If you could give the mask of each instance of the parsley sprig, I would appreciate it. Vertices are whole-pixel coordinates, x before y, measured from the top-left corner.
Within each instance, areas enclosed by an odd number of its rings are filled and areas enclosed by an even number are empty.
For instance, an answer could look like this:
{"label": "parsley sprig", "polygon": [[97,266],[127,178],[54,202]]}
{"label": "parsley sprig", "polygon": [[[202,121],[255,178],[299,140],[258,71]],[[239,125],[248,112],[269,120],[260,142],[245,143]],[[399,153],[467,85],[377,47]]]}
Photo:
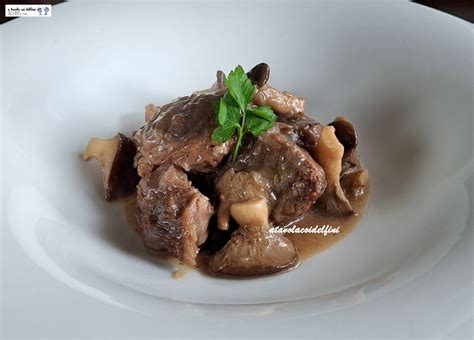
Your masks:
{"label": "parsley sprig", "polygon": [[255,86],[247,76],[242,66],[239,65],[223,80],[228,89],[215,107],[219,126],[213,131],[212,138],[214,142],[224,142],[229,140],[237,132],[237,141],[233,151],[233,160],[236,160],[241,144],[243,136],[248,132],[252,133],[256,137],[274,126],[276,116],[272,109],[268,106],[263,106],[249,105],[252,103]]}

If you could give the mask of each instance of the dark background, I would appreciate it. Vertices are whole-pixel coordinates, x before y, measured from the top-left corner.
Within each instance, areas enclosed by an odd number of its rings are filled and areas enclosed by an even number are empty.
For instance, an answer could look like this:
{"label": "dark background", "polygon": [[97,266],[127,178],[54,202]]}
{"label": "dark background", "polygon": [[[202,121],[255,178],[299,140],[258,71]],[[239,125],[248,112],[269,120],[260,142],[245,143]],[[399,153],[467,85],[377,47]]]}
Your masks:
{"label": "dark background", "polygon": [[[414,2],[423,5],[438,9],[445,12],[461,18],[468,21],[472,23],[474,22],[474,0],[422,0],[420,1],[412,1]],[[5,4],[50,4],[54,5],[66,1],[38,0],[13,0],[11,1],[2,1],[2,15],[0,23],[3,23],[13,19],[15,18],[5,18]]]}
{"label": "dark background", "polygon": [[472,23],[474,22],[474,0],[423,0],[421,1],[413,1],[413,2],[437,9],[453,15],[468,21]]}

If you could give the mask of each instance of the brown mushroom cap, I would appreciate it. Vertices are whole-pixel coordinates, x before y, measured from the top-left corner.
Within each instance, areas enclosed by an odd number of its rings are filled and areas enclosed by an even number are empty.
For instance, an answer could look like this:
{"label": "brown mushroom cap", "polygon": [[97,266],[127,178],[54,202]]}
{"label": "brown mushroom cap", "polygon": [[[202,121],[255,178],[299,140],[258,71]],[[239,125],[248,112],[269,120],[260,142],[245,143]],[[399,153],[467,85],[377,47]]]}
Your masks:
{"label": "brown mushroom cap", "polygon": [[260,63],[253,67],[247,74],[247,75],[252,82],[254,84],[258,87],[261,87],[265,85],[269,79],[270,71],[269,65],[265,63]]}
{"label": "brown mushroom cap", "polygon": [[265,231],[256,231],[249,227],[244,227],[235,231],[230,241],[218,252],[211,258],[208,264],[208,268],[211,273],[228,275],[233,276],[256,276],[270,274],[293,269],[300,262],[294,246],[290,240],[283,236]]}
{"label": "brown mushroom cap", "polygon": [[299,258],[292,242],[283,236],[270,232],[268,221],[268,210],[265,198],[260,197],[245,202],[233,204],[231,208],[231,213],[235,220],[242,225],[234,232],[229,242],[208,261],[208,268],[211,273],[228,275],[233,276],[255,276],[275,273],[296,267],[299,262]]}
{"label": "brown mushroom cap", "polygon": [[358,141],[357,133],[352,123],[342,117],[337,117],[334,121],[327,125],[333,126],[335,129],[335,134],[340,143],[344,146],[345,152],[347,153],[351,151],[357,147]]}
{"label": "brown mushroom cap", "polygon": [[107,139],[91,138],[83,153],[83,160],[87,161],[91,158],[95,158],[100,162],[103,175],[103,182],[105,193],[105,197],[107,201],[111,201],[128,196],[135,191],[139,180],[137,172],[133,165],[134,158],[136,153],[136,147],[132,140],[120,133],[113,138]]}

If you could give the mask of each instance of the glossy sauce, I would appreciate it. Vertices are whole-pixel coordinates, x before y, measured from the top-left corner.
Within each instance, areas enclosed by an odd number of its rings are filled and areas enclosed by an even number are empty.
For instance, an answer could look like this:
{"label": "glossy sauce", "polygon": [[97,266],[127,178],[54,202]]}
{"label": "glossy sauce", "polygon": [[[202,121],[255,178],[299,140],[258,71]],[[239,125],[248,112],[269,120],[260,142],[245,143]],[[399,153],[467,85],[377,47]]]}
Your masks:
{"label": "glossy sauce", "polygon": [[141,236],[142,232],[142,230],[138,222],[136,217],[137,201],[136,194],[134,194],[130,196],[123,199],[119,201],[119,203],[123,212],[123,214],[128,225],[135,232]]}
{"label": "glossy sauce", "polygon": [[[353,197],[348,197],[355,212],[352,216],[341,217],[330,215],[315,206],[298,220],[288,225],[289,228],[293,226],[301,228],[322,226],[339,227],[339,232],[335,234],[328,233],[326,236],[321,233],[288,233],[284,235],[291,240],[296,248],[301,262],[329,248],[352,232],[358,224],[364,215],[370,193],[370,186],[367,186],[360,195]],[[150,255],[158,257],[173,268],[171,275],[172,278],[179,279],[185,276],[186,272],[195,269],[206,275],[214,276],[207,271],[206,260],[205,256],[198,255],[196,268],[178,263],[180,262],[173,256],[164,256],[150,252]],[[121,206],[126,220],[128,224],[135,232],[141,236],[141,229],[136,218],[136,196],[134,195],[120,201]]]}
{"label": "glossy sauce", "polygon": [[331,227],[339,227],[339,233],[335,234],[307,234],[284,234],[293,242],[302,261],[314,255],[327,249],[347,236],[350,232],[354,230],[364,215],[368,199],[370,195],[370,187],[368,186],[361,195],[349,199],[355,212],[354,215],[343,217],[334,216],[320,210],[316,206],[308,212],[299,220],[289,225],[290,226],[294,225],[299,228],[321,226],[327,225]]}

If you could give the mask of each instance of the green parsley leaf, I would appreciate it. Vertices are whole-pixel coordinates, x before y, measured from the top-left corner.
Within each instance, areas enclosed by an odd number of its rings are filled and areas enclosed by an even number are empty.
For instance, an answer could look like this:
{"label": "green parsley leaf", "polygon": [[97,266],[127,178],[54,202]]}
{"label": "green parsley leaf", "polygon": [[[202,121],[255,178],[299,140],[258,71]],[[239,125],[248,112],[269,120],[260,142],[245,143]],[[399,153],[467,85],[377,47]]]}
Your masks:
{"label": "green parsley leaf", "polygon": [[270,106],[255,106],[257,107],[252,107],[248,109],[250,111],[257,116],[268,121],[272,122],[276,121],[276,116]]}
{"label": "green parsley leaf", "polygon": [[227,119],[233,123],[237,126],[240,126],[241,114],[239,107],[235,106],[228,106],[227,109]]}
{"label": "green parsley leaf", "polygon": [[218,111],[218,121],[220,125],[224,125],[228,118],[227,107],[227,105],[225,101],[221,98],[219,102]]}
{"label": "green parsley leaf", "polygon": [[242,87],[242,92],[244,97],[245,103],[245,108],[252,102],[253,98],[253,94],[255,91],[255,86],[252,82],[247,76],[245,73],[245,79],[241,85]]}
{"label": "green parsley leaf", "polygon": [[230,72],[228,77],[224,81],[227,87],[230,94],[235,100],[239,106],[243,112],[251,101],[252,101],[252,97],[255,87],[247,76],[241,65],[238,65],[234,71]]}
{"label": "green parsley leaf", "polygon": [[261,135],[261,134],[265,132],[269,129],[274,126],[274,121],[270,121],[262,118],[256,115],[252,112],[248,112],[250,113],[247,113],[246,128],[249,131],[255,136]]}
{"label": "green parsley leaf", "polygon": [[218,142],[225,142],[229,140],[232,136],[233,135],[235,130],[238,126],[237,124],[237,126],[233,123],[229,121],[225,121],[227,122],[223,125],[219,126],[213,131],[212,136],[212,140]]}
{"label": "green parsley leaf", "polygon": [[276,120],[276,116],[269,106],[256,106],[248,107],[252,103],[255,86],[247,76],[242,66],[238,65],[234,70],[229,73],[228,77],[224,77],[224,82],[227,87],[227,91],[221,99],[212,104],[216,113],[219,126],[213,131],[212,140],[216,142],[225,142],[231,139],[237,130],[237,140],[233,152],[233,160],[236,160],[243,136],[248,131],[257,136],[263,133],[273,126]]}
{"label": "green parsley leaf", "polygon": [[229,92],[226,92],[222,99],[226,104],[227,106],[227,119],[228,119],[237,124],[240,125],[240,123],[241,115],[239,106],[235,100],[230,94]]}

